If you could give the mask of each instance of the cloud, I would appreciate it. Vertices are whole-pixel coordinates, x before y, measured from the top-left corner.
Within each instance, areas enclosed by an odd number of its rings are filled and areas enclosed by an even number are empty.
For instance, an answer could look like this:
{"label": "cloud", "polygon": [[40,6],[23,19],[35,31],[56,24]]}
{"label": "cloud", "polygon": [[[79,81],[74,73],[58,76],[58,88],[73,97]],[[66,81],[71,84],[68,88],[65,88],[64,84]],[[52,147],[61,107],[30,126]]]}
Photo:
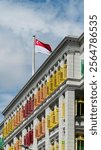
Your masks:
{"label": "cloud", "polygon": [[[1,77],[0,84],[0,106],[2,106],[2,108],[8,104],[9,99],[11,99],[15,95],[10,93],[17,93],[26,82],[30,79],[31,75],[31,65],[32,61],[31,58],[33,46],[33,41],[32,37],[35,33],[39,39],[47,43],[51,43],[53,50],[57,45],[63,38],[69,34],[73,34],[80,35],[83,31],[83,1],[79,0],[62,0],[64,1],[59,0],[53,1],[55,0],[39,0],[35,1],[29,0],[1,0],[0,3],[0,79]],[[36,68],[38,68],[48,56],[41,54],[36,54],[36,58],[37,64]]]}
{"label": "cloud", "polygon": [[[0,93],[0,112],[2,112],[5,107],[7,106],[14,96],[15,93]],[[4,120],[3,119],[3,115],[1,114],[0,115],[0,121]]]}
{"label": "cloud", "polygon": [[[77,0],[77,2],[73,1],[62,3],[61,2],[62,6],[58,4],[58,7],[54,9],[54,5],[51,4],[51,2],[46,3],[42,4],[38,3],[39,4],[33,4],[33,7],[28,5],[22,5],[18,3],[12,3],[10,2],[5,4],[5,1],[0,3],[0,11],[2,12],[0,16],[0,25],[6,28],[11,29],[14,33],[19,34],[22,36],[26,34],[28,33],[28,34],[33,32],[35,33],[40,32],[41,34],[44,33],[50,33],[50,29],[54,35],[60,36],[64,36],[63,28],[65,30],[68,26],[72,25],[74,19],[75,21],[80,15],[77,9],[81,7],[77,4],[79,4],[79,1]],[[57,30],[57,26],[60,30],[60,34],[58,31],[59,34],[56,33],[58,32],[54,32]],[[72,30],[72,28],[70,28],[67,33],[68,35],[69,30]],[[76,28],[76,24],[74,24],[74,28]],[[6,12],[5,9],[5,5],[6,7]],[[63,13],[59,12],[62,11],[63,11]],[[60,9],[62,8],[63,10]],[[62,16],[60,15],[63,14]],[[77,7],[78,5],[79,7]],[[67,24],[67,27],[66,26]],[[25,31],[25,34],[24,33]],[[66,32],[65,33],[66,35]]]}

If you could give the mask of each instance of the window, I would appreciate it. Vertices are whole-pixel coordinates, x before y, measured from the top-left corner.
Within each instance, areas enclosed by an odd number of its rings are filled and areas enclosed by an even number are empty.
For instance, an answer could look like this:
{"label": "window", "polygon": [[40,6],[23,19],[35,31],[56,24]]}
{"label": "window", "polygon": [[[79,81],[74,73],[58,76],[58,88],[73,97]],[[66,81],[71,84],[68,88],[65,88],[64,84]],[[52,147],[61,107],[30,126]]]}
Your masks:
{"label": "window", "polygon": [[77,140],[77,150],[84,150],[84,141],[82,140]]}
{"label": "window", "polygon": [[82,58],[81,63],[81,75],[84,76],[84,60]]}
{"label": "window", "polygon": [[84,135],[81,133],[77,134],[76,135],[75,143],[76,141],[75,146],[76,149],[74,150],[84,150]]}
{"label": "window", "polygon": [[84,100],[82,99],[78,99],[76,100],[75,101],[75,115],[78,116],[84,116]]}

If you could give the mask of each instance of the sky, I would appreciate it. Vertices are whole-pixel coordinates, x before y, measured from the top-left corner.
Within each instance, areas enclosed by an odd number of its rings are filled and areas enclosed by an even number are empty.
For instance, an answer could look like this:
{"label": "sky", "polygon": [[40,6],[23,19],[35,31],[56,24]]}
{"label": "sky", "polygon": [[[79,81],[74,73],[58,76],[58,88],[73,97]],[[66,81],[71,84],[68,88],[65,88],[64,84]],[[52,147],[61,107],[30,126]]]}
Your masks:
{"label": "sky", "polygon": [[[0,0],[0,122],[2,122],[3,118],[2,112],[4,109],[16,95],[22,88],[31,77],[32,75],[32,58],[33,40],[32,35],[36,35],[37,39],[46,43],[50,44],[53,51],[64,37],[70,35],[80,36],[82,34],[84,25],[84,0]],[[36,65],[36,71],[42,64],[46,60],[48,56],[44,54],[36,53],[35,59]]]}

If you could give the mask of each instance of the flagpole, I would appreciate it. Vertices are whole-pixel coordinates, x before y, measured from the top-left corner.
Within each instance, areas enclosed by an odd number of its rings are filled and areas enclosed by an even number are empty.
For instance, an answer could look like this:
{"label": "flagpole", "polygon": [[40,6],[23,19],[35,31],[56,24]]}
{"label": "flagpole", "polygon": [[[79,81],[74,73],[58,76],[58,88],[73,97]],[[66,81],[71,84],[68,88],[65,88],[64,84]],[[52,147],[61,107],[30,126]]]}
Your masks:
{"label": "flagpole", "polygon": [[32,57],[32,75],[34,75],[35,71],[35,35],[33,35],[33,44]]}

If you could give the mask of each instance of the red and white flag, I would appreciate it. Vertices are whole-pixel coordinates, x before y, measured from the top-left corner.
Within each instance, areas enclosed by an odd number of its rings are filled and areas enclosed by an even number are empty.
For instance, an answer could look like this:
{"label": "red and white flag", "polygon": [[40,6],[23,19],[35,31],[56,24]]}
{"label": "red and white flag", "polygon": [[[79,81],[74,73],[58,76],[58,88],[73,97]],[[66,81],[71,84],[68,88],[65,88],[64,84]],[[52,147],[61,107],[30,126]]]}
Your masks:
{"label": "red and white flag", "polygon": [[51,54],[52,50],[50,45],[48,44],[46,44],[36,39],[35,40],[35,52],[37,52],[44,53],[48,55]]}

